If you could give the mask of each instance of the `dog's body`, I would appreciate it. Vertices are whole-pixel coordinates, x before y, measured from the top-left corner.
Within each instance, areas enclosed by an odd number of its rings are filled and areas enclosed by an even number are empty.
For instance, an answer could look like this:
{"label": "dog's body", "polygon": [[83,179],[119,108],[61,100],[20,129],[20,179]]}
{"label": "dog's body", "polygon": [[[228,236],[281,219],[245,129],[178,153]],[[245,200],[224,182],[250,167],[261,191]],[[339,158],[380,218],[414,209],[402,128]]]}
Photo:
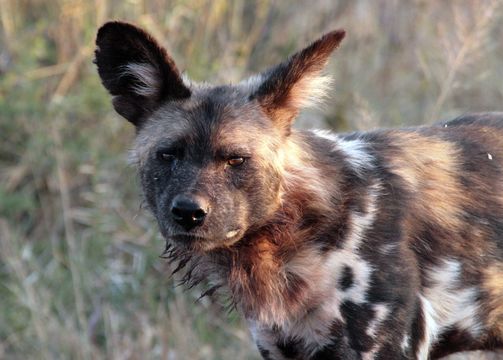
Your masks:
{"label": "dog's body", "polygon": [[278,327],[260,325],[260,321],[252,321],[252,328],[264,358],[279,359],[416,359],[436,358],[458,351],[501,347],[503,337],[503,249],[502,216],[503,114],[481,114],[464,117],[439,126],[334,136],[324,131],[305,136],[299,141],[313,148],[315,159],[326,157],[324,166],[316,165],[327,178],[318,179],[320,189],[330,189],[330,178],[341,176],[346,214],[337,213],[327,221],[325,230],[320,224],[312,238],[298,241],[306,246],[278,252],[293,253],[285,266],[306,283],[312,297],[303,302],[303,315]]}
{"label": "dog's body", "polygon": [[204,279],[228,291],[233,302],[248,322],[263,359],[426,359],[470,349],[497,349],[503,347],[503,114],[482,114],[463,117],[439,126],[336,135],[326,132],[291,130],[291,124],[298,112],[312,98],[320,97],[327,82],[319,75],[330,54],[344,37],[344,32],[332,32],[269,71],[240,84],[225,86],[194,85],[184,82],[170,57],[151,37],[139,29],[125,23],[108,23],[98,32],[96,62],[105,87],[113,94],[115,109],[138,128],[133,156],[138,165],[146,198],[168,243],[168,256],[187,269],[185,280],[192,283]]}

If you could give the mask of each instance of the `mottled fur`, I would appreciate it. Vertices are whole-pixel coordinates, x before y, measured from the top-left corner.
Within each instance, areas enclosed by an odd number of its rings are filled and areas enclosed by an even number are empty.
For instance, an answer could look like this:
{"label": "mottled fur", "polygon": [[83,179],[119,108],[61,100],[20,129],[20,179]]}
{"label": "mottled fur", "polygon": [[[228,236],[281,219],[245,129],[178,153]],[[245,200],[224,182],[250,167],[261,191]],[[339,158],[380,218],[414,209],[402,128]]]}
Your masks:
{"label": "mottled fur", "polygon": [[[263,359],[434,359],[458,351],[503,348],[503,113],[466,115],[447,123],[433,126],[335,135],[327,131],[292,131],[291,124],[302,108],[327,95],[327,81],[322,71],[330,55],[344,37],[344,31],[332,31],[275,67],[240,84],[223,86],[200,85],[183,80],[173,61],[150,35],[130,24],[111,21],[98,30],[96,63],[104,85],[112,93],[116,110],[136,126],[137,136],[131,158],[137,164],[146,198],[167,241],[165,256],[179,265],[175,271],[186,271],[182,278],[189,286],[205,279],[212,285],[207,294],[220,291],[228,294],[238,311],[246,318]],[[192,228],[182,228],[173,213],[175,199],[181,194],[192,200],[206,216]]]}

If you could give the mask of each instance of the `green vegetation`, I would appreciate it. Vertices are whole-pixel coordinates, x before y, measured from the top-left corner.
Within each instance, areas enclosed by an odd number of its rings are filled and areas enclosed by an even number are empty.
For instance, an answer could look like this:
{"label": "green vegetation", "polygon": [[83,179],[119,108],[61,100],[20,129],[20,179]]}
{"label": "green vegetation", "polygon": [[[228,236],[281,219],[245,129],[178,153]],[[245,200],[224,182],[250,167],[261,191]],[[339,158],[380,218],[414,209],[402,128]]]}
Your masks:
{"label": "green vegetation", "polygon": [[501,29],[502,1],[379,1],[319,0],[310,2],[223,0],[95,0],[0,0],[0,359],[52,358],[56,359],[258,359],[258,354],[241,319],[207,299],[196,302],[201,289],[185,291],[171,279],[169,266],[159,257],[164,245],[152,218],[143,210],[134,169],[127,165],[126,153],[135,131],[112,111],[109,96],[102,87],[92,62],[96,28],[108,19],[125,19],[143,26],[160,39],[191,78],[216,82],[234,81],[277,62],[329,28],[344,27],[349,35],[327,70],[335,76],[334,94],[323,110],[305,111],[298,126],[321,126],[344,130],[426,123],[468,111],[502,110],[503,29]]}

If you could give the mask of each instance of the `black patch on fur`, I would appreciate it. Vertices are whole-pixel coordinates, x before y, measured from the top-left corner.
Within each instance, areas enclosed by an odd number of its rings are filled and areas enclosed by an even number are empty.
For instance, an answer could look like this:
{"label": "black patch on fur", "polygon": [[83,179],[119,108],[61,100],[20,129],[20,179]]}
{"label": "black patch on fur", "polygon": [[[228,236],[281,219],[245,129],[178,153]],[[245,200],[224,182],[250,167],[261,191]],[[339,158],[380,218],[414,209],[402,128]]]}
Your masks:
{"label": "black patch on fur", "polygon": [[275,360],[271,357],[270,352],[270,351],[264,348],[259,345],[257,345],[259,352],[264,360]]}
{"label": "black patch on fur", "polygon": [[297,357],[299,353],[299,344],[300,344],[299,340],[289,337],[288,337],[277,343],[276,345],[280,351],[283,356],[289,359],[293,359]]}
{"label": "black patch on fur", "polygon": [[353,284],[353,280],[354,276],[353,271],[349,266],[345,265],[343,269],[342,275],[339,281],[339,288],[344,291],[345,291],[350,288]]}
{"label": "black patch on fur", "polygon": [[386,343],[382,345],[375,357],[375,360],[409,360],[413,358],[404,354],[400,351],[400,346],[396,343],[392,344],[390,343]]}
{"label": "black patch on fur", "polygon": [[488,112],[486,113],[481,113],[465,114],[444,123],[441,125],[447,125],[447,127],[469,125],[478,125],[476,126],[484,125],[494,127],[499,129],[503,129],[503,122],[501,121],[503,117],[503,113],[499,112]]}
{"label": "black patch on fur", "polygon": [[347,333],[345,329],[345,325],[339,321],[335,320],[331,325],[330,330],[331,338],[331,342],[313,355],[312,360],[327,360],[340,359],[355,360],[359,359],[357,352],[349,346],[348,342]]}
{"label": "black patch on fur", "polygon": [[479,348],[477,347],[473,348],[474,340],[472,336],[466,331],[455,328],[452,328],[442,335],[437,341],[431,353],[431,358],[434,359],[441,358],[455,352],[467,351]]}
{"label": "black patch on fur", "polygon": [[351,348],[358,352],[364,352],[369,351],[374,343],[373,339],[366,333],[369,324],[375,316],[375,312],[372,308],[370,304],[366,304],[360,305],[350,301],[345,301],[340,308],[342,315],[346,322],[346,326],[349,337],[349,344]]}
{"label": "black patch on fur", "polygon": [[419,298],[418,297],[416,304],[415,315],[411,326],[410,339],[409,338],[410,343],[409,346],[411,350],[410,353],[414,354],[418,352],[419,347],[425,340],[425,328],[426,322]]}

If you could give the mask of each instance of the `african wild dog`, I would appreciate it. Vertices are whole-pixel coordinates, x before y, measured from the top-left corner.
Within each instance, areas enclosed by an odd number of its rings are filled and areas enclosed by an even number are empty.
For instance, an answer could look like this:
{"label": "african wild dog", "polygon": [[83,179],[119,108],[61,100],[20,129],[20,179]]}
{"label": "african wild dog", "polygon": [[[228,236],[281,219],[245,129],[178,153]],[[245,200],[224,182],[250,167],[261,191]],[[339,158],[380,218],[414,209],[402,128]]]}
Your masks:
{"label": "african wild dog", "polygon": [[321,73],[330,55],[344,37],[344,31],[332,31],[272,69],[235,85],[215,86],[194,83],[182,78],[173,60],[152,37],[134,25],[110,21],[98,31],[95,63],[104,85],[113,96],[115,110],[136,126],[137,135],[133,152],[146,199],[168,244],[168,256],[186,270],[185,280],[191,283],[204,279],[227,292],[248,323],[263,359],[428,359],[463,350],[501,348],[503,344],[503,114],[480,114],[465,116],[437,126],[336,135],[326,131],[301,131],[290,128],[300,110],[326,94],[328,81]]}

